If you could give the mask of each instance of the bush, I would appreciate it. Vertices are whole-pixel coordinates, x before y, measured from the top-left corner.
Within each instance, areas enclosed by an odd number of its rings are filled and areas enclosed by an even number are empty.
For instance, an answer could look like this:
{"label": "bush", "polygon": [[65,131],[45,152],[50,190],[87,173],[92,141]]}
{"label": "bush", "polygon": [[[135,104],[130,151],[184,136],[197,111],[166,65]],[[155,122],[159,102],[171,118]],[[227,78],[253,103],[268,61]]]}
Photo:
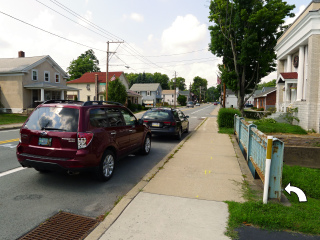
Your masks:
{"label": "bush", "polygon": [[218,113],[218,122],[219,128],[223,127],[232,128],[234,127],[234,115],[236,114],[240,116],[241,116],[241,114],[239,110],[233,109],[221,108]]}
{"label": "bush", "polygon": [[257,109],[255,110],[257,111],[264,111],[264,108],[259,108]]}

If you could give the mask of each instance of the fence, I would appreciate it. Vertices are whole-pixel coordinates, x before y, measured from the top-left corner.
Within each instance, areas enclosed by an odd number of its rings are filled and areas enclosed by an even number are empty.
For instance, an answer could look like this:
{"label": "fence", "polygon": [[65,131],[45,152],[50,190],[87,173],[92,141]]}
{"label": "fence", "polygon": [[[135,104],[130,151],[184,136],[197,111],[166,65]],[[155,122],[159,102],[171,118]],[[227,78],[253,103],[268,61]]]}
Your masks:
{"label": "fence", "polygon": [[269,183],[268,196],[269,199],[278,199],[280,202],[281,196],[282,175],[283,161],[284,143],[276,138],[273,138],[272,145],[271,162],[270,171],[270,175],[266,177],[266,162],[267,148],[268,136],[263,133],[257,129],[256,125],[247,123],[245,120],[237,115],[235,115],[234,120],[234,127],[235,133],[237,137],[240,148],[244,155],[247,161],[250,171],[255,178],[261,177],[260,178],[264,184],[265,183],[265,179],[269,179]]}

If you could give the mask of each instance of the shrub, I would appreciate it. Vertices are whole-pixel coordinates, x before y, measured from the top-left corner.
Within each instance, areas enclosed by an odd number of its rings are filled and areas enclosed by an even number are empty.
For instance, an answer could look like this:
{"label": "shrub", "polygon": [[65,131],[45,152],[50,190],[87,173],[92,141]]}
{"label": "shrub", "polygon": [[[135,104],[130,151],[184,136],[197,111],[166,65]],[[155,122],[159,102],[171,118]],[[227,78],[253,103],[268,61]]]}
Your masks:
{"label": "shrub", "polygon": [[269,112],[274,113],[276,112],[276,108],[274,107],[270,107],[268,110]]}
{"label": "shrub", "polygon": [[241,114],[239,110],[228,108],[230,109],[225,108],[221,108],[218,113],[218,124],[220,128],[222,127],[233,128],[234,126],[234,115],[236,114],[240,116],[241,116]]}
{"label": "shrub", "polygon": [[264,111],[264,108],[261,107],[261,108],[256,109],[256,111]]}

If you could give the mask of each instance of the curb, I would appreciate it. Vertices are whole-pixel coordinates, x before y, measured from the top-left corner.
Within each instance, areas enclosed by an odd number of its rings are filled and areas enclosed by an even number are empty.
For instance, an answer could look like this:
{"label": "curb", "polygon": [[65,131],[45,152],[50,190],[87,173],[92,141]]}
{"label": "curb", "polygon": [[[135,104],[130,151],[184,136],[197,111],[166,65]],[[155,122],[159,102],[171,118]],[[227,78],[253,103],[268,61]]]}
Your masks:
{"label": "curb", "polygon": [[198,125],[193,132],[186,137],[173,149],[155,166],[151,170],[123,197],[118,204],[113,207],[110,212],[102,222],[84,239],[86,240],[96,240],[100,238],[111,226],[118,218],[131,202],[160,170],[170,159],[170,157],[176,153],[186,141],[188,141],[197,130],[208,118],[204,118]]}

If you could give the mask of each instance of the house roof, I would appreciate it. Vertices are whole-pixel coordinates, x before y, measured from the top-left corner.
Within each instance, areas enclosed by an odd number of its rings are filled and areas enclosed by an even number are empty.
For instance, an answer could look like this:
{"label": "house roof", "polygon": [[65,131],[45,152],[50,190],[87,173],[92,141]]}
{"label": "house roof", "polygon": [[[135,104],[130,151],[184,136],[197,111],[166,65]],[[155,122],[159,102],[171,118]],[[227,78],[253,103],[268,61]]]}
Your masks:
{"label": "house roof", "polygon": [[74,91],[79,90],[79,89],[56,83],[42,82],[36,82],[38,83],[27,84],[29,85],[24,85],[24,88],[29,89],[37,89],[42,88],[46,90],[61,90]]}
{"label": "house roof", "polygon": [[[69,84],[90,83],[95,83],[95,76],[97,73],[98,77],[98,83],[105,83],[106,81],[106,72],[88,72],[84,74],[80,77],[80,78],[69,81],[66,83]],[[119,78],[123,73],[124,72],[109,72],[109,80],[111,80],[115,75],[115,78]]]}
{"label": "house roof", "polygon": [[162,95],[171,95],[175,93],[175,90],[162,90]]}
{"label": "house roof", "polygon": [[52,65],[54,67],[58,69],[61,73],[65,75],[64,77],[68,77],[67,73],[48,55],[44,55],[46,56],[25,57],[15,58],[0,58],[0,73],[10,74],[11,73],[24,73],[34,68],[38,65],[46,61],[49,61]]}
{"label": "house roof", "polygon": [[280,75],[281,75],[283,79],[298,79],[298,73],[296,72],[288,72],[284,73],[280,73]]}
{"label": "house roof", "polygon": [[265,97],[271,93],[276,91],[278,89],[275,87],[267,87],[270,88],[266,91],[262,92],[261,93],[254,96],[254,98]]}
{"label": "house roof", "polygon": [[186,91],[179,91],[179,94],[182,95],[188,96],[190,93],[190,91],[188,90],[184,90]]}
{"label": "house roof", "polygon": [[133,84],[131,88],[130,89],[130,90],[135,91],[157,91],[160,85],[160,83],[136,83],[138,84]]}
{"label": "house roof", "polygon": [[141,97],[143,97],[141,95],[133,91],[128,89],[127,92],[128,96]]}

